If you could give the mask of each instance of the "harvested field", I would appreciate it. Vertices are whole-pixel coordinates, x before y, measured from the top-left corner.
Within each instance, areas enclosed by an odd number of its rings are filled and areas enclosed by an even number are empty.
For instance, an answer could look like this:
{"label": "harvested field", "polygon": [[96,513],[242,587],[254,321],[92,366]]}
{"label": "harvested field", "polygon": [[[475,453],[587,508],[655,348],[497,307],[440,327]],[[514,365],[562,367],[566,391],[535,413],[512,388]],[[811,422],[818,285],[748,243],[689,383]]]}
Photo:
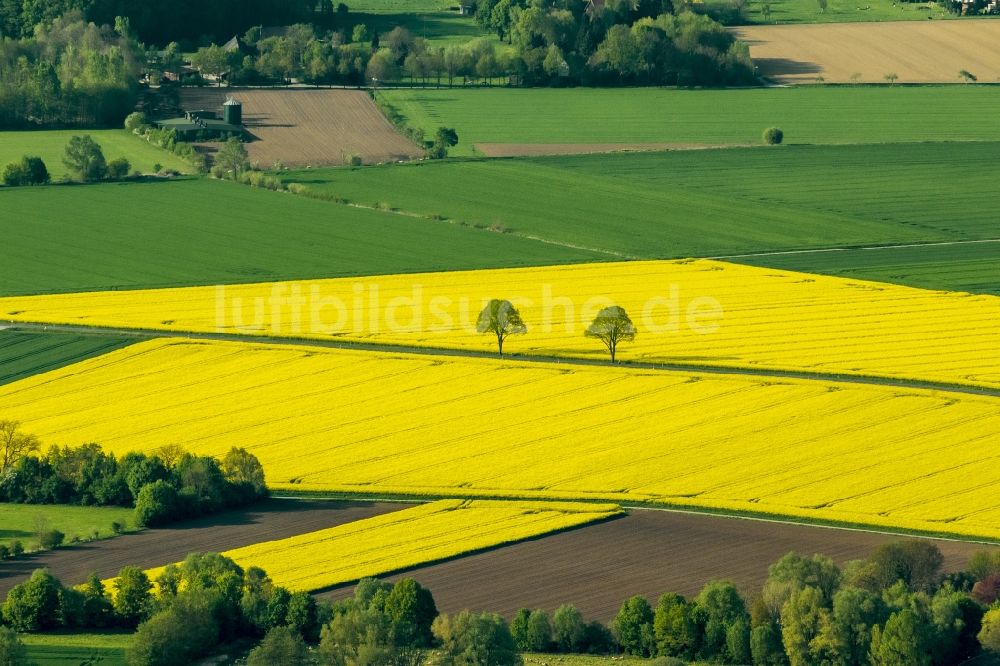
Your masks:
{"label": "harvested field", "polygon": [[734,147],[733,144],[666,143],[509,143],[480,143],[475,145],[477,151],[488,157],[526,157],[587,154],[621,152],[642,152],[676,150],[693,150]]}
{"label": "harvested field", "polygon": [[224,551],[265,541],[290,537],[395,511],[412,505],[393,503],[318,501],[272,499],[249,508],[177,524],[171,528],[151,529],[139,533],[48,552],[0,563],[0,598],[5,596],[11,587],[27,578],[35,568],[47,567],[65,584],[82,583],[91,572],[103,578],[114,577],[123,566],[132,565],[149,568],[161,565],[166,561],[181,561],[189,552]]}
{"label": "harvested field", "polygon": [[975,74],[981,82],[996,82],[1000,77],[1000,21],[984,20],[933,22],[906,21],[900,22],[759,26],[745,27],[736,30],[737,35],[749,45],[750,52],[762,75],[780,83],[814,83],[818,76],[831,83],[850,82],[853,74],[860,74],[860,82],[884,83],[886,73],[896,73],[899,83],[958,83],[960,69]]}
{"label": "harvested field", "polygon": [[[587,618],[609,621],[626,598],[640,593],[653,601],[667,590],[693,596],[710,580],[731,579],[745,595],[757,591],[766,578],[768,566],[790,551],[826,554],[839,563],[868,556],[878,545],[899,539],[891,535],[683,513],[637,510],[627,517],[415,570],[389,578],[412,577],[433,591],[439,611],[456,612],[465,609],[498,611],[510,618],[519,607],[554,609],[564,603],[574,603]],[[945,556],[945,570],[961,570],[973,552],[990,547],[974,543],[934,540]],[[352,594],[349,586],[322,593],[322,597],[341,598]]]}
{"label": "harvested field", "polygon": [[350,90],[290,90],[185,89],[180,97],[184,109],[219,109],[228,96],[243,102],[243,120],[248,132],[256,139],[247,145],[250,158],[265,167],[273,166],[278,160],[288,166],[342,165],[347,155],[360,154],[366,164],[411,159],[422,155],[422,151],[410,141],[395,131],[364,91]]}

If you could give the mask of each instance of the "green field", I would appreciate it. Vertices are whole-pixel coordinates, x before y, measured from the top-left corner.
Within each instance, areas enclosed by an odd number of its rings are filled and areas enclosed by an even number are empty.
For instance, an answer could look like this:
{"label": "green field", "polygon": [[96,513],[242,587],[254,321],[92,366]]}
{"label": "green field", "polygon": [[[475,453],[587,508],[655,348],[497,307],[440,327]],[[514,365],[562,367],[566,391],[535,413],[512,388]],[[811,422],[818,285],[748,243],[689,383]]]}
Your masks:
{"label": "green field", "polygon": [[131,343],[134,339],[121,337],[110,337],[69,333],[43,333],[8,331],[0,330],[0,386],[31,375],[49,371],[90,357],[99,355]]}
{"label": "green field", "polygon": [[934,2],[894,2],[890,0],[866,0],[862,3],[855,0],[828,0],[826,11],[822,11],[818,0],[769,0],[770,14],[766,22],[762,11],[763,3],[748,3],[747,16],[750,22],[764,24],[790,24],[922,20],[959,18],[954,14],[950,13]]}
{"label": "green field", "polygon": [[65,542],[69,543],[74,536],[84,539],[90,539],[96,532],[100,538],[113,536],[112,523],[117,522],[130,527],[133,525],[133,510],[129,508],[111,507],[87,507],[71,505],[39,505],[0,503],[0,544],[9,544],[19,539],[26,548],[33,548],[36,544],[36,530],[38,519],[44,519],[47,528],[62,531],[65,535]]}
{"label": "green field", "polygon": [[154,146],[124,130],[47,130],[43,131],[0,131],[0,168],[10,162],[18,160],[24,155],[41,156],[54,180],[65,178],[66,170],[62,161],[66,145],[73,135],[89,135],[100,144],[107,160],[123,157],[129,159],[132,169],[144,173],[152,173],[154,163],[182,172],[192,172],[191,165],[169,152]]}
{"label": "green field", "polygon": [[56,633],[23,634],[19,637],[27,647],[29,659],[39,666],[78,666],[84,663],[105,666],[126,666],[125,651],[131,640],[133,634],[116,632],[77,634],[55,632]]}
{"label": "green field", "polygon": [[566,263],[594,260],[604,255],[444,222],[354,208],[207,179],[182,179],[170,181],[11,189],[0,191],[0,234],[4,239],[4,259],[0,264],[0,293],[10,294],[265,281],[271,280]]}
{"label": "green field", "polygon": [[453,44],[462,44],[487,35],[472,17],[462,16],[456,12],[440,11],[429,11],[423,14],[411,10],[402,12],[351,12],[350,17],[353,24],[365,24],[369,29],[383,35],[398,26],[408,29],[414,37],[424,38],[435,46],[447,46]]}
{"label": "green field", "polygon": [[[880,146],[809,146],[497,160],[472,160],[387,166],[354,170],[336,169],[284,172],[281,177],[370,206],[379,200],[419,215],[437,214],[471,224],[500,225],[515,233],[565,244],[576,244],[631,258],[669,258],[908,243],[966,241],[999,237],[993,211],[1000,207],[1000,195],[991,185],[991,170],[1000,146],[988,143],[904,144]],[[851,275],[934,288],[1000,292],[1000,244],[982,244],[758,257],[747,261],[793,269]]]}
{"label": "green field", "polygon": [[358,12],[389,12],[393,13],[404,12],[416,13],[443,12],[458,6],[458,0],[353,0],[348,4],[351,13]]}
{"label": "green field", "polygon": [[762,130],[773,125],[784,129],[786,143],[836,144],[974,140],[1000,140],[1000,123],[956,121],[956,108],[967,118],[989,118],[1000,103],[1000,88],[989,86],[867,87],[816,86],[799,88],[729,90],[681,90],[654,88],[612,89],[481,89],[393,90],[380,93],[404,115],[410,125],[423,128],[430,136],[440,126],[455,127],[461,140],[451,154],[472,155],[475,143],[655,143],[760,144]]}

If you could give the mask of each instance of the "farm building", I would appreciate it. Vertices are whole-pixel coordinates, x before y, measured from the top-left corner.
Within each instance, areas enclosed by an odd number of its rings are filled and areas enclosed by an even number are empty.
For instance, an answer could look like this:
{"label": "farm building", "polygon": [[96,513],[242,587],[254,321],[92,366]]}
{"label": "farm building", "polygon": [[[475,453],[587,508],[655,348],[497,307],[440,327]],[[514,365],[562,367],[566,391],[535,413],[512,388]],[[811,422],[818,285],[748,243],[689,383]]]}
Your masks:
{"label": "farm building", "polygon": [[222,118],[215,110],[192,110],[186,111],[185,116],[157,121],[156,125],[162,129],[172,129],[176,131],[179,139],[184,140],[224,139],[234,136],[242,136],[245,132],[242,122],[242,104],[230,97],[222,106]]}

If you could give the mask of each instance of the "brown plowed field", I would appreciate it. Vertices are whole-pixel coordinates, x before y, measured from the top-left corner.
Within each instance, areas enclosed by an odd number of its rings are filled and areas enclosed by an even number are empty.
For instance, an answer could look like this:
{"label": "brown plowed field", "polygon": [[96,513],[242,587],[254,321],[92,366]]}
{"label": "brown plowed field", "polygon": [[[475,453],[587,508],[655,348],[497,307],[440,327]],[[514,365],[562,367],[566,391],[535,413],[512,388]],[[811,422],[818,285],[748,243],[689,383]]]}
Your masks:
{"label": "brown plowed field", "polygon": [[232,97],[243,103],[243,121],[248,131],[255,139],[247,145],[250,157],[267,169],[279,160],[287,166],[297,167],[342,165],[346,156],[357,153],[367,164],[411,159],[422,156],[422,151],[395,130],[364,91],[346,90],[278,89],[183,89],[180,103],[185,110],[207,109],[219,111],[227,97]]}
{"label": "brown plowed field", "polygon": [[[711,579],[730,579],[746,594],[757,591],[766,577],[768,565],[790,551],[827,554],[839,563],[868,556],[877,545],[899,539],[890,535],[684,513],[638,510],[623,518],[418,569],[405,573],[431,589],[440,610],[451,613],[464,609],[497,611],[509,617],[520,607],[553,609],[564,603],[574,603],[587,618],[609,621],[626,598],[640,593],[653,602],[666,590],[694,596]],[[949,571],[963,568],[972,552],[989,547],[977,544],[937,540]],[[328,598],[342,598],[351,594],[350,585],[320,594]]]}
{"label": "brown plowed field", "polygon": [[898,83],[959,83],[959,70],[971,71],[983,83],[996,83],[1000,78],[1000,21],[983,19],[979,20],[918,21],[762,26],[741,27],[735,30],[740,39],[748,43],[751,55],[761,74],[779,83],[812,83],[820,76],[827,82],[850,82],[853,73],[861,73],[860,82],[884,83],[884,75],[891,72],[898,74]]}
{"label": "brown plowed field", "polygon": [[182,560],[189,552],[215,552],[310,532],[398,510],[410,505],[391,503],[348,502],[313,500],[288,500],[272,499],[244,510],[234,511],[179,524],[170,528],[154,529],[0,563],[0,599],[4,598],[11,587],[27,578],[34,569],[47,566],[64,584],[81,583],[93,571],[103,578],[115,576],[124,565],[135,565],[148,568]]}
{"label": "brown plowed field", "polygon": [[529,144],[479,143],[474,146],[480,152],[489,157],[520,157],[603,153],[628,151],[633,152],[677,150],[692,150],[734,147],[734,145],[701,144],[693,143],[629,143],[565,144]]}

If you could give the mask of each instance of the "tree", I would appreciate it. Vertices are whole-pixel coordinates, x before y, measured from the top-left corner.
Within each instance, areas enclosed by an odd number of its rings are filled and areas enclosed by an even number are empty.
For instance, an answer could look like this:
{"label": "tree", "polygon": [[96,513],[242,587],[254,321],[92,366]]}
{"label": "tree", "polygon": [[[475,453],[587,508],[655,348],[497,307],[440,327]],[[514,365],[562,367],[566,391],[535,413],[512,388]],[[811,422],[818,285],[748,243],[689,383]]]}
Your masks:
{"label": "tree", "polygon": [[573,605],[565,604],[556,609],[553,616],[553,640],[559,652],[576,653],[583,650],[586,632],[586,625],[580,612]]}
{"label": "tree", "polygon": [[370,37],[369,30],[365,24],[356,24],[352,30],[351,41],[355,43],[365,43],[369,41]]}
{"label": "tree", "polygon": [[149,126],[148,120],[146,114],[142,112],[136,111],[127,116],[124,122],[124,128],[129,131],[133,132],[140,131],[140,132]]}
{"label": "tree", "polygon": [[224,478],[231,484],[246,487],[248,499],[267,496],[267,492],[263,467],[255,456],[245,449],[233,447],[222,460],[221,467]]}
{"label": "tree", "polygon": [[600,339],[609,350],[612,364],[616,361],[617,348],[620,343],[633,341],[636,336],[636,329],[624,308],[616,305],[603,308],[597,315],[585,332],[585,336]]}
{"label": "tree", "polygon": [[103,179],[106,175],[107,169],[106,161],[100,146],[88,135],[82,136],[72,136],[66,148],[63,162],[70,173],[78,179],[84,182],[90,182]]}
{"label": "tree", "polygon": [[544,652],[549,650],[552,645],[552,627],[547,613],[541,609],[536,609],[530,613],[528,620],[526,634],[528,649],[534,652]]}
{"label": "tree", "polygon": [[21,458],[31,453],[38,451],[40,447],[40,442],[37,436],[21,432],[21,422],[10,420],[0,420],[0,477],[5,476]]}
{"label": "tree", "polygon": [[974,74],[967,70],[963,69],[959,71],[959,78],[963,79],[967,83],[972,83],[977,81],[978,79]]}
{"label": "tree", "polygon": [[780,128],[774,127],[770,127],[765,130],[762,136],[764,143],[768,145],[778,145],[782,143],[784,136],[783,132]]}
{"label": "tree", "polygon": [[87,627],[102,628],[109,626],[112,620],[113,606],[106,596],[103,581],[93,572],[88,578],[83,588],[84,600],[84,622]]}
{"label": "tree", "polygon": [[29,666],[32,662],[29,661],[26,648],[19,638],[16,632],[9,628],[0,626],[0,665],[5,666]]}
{"label": "tree", "polygon": [[898,75],[894,72],[890,72],[885,74],[883,78],[888,82],[890,86],[894,84],[897,79],[898,81]]}
{"label": "tree", "polygon": [[11,186],[21,186],[43,184],[50,182],[50,176],[42,159],[35,156],[23,156],[20,161],[9,163],[4,169],[2,178],[5,184]]}
{"label": "tree", "polygon": [[978,635],[978,639],[984,649],[995,654],[1000,654],[1000,608],[994,608],[986,612],[982,619],[982,626]]}
{"label": "tree", "polygon": [[871,567],[868,572],[870,577],[869,590],[878,591],[889,587],[898,580],[902,581],[911,589],[917,591],[931,591],[940,581],[940,571],[944,561],[943,555],[936,545],[922,540],[910,540],[889,543],[878,547],[869,560]]}
{"label": "tree", "polygon": [[455,129],[442,126],[438,128],[435,134],[435,143],[443,145],[447,147],[453,147],[459,142],[459,138]]}
{"label": "tree", "polygon": [[131,628],[138,626],[150,613],[152,601],[152,584],[144,571],[138,567],[132,566],[126,566],[120,571],[116,581],[112,602],[114,611],[122,624]]}
{"label": "tree", "polygon": [[136,497],[134,515],[137,527],[153,527],[171,521],[178,514],[178,497],[176,488],[170,483],[161,479],[143,486]]}
{"label": "tree", "polygon": [[830,623],[829,611],[824,604],[823,593],[816,587],[808,586],[793,591],[781,611],[782,639],[791,666],[808,666],[821,661],[815,651],[814,640],[821,632],[824,626]]}
{"label": "tree", "polygon": [[281,664],[307,664],[308,656],[307,647],[301,636],[285,625],[270,629],[260,644],[249,653],[246,662],[246,666],[271,666]]}
{"label": "tree", "polygon": [[404,578],[394,585],[385,600],[384,611],[391,623],[392,641],[399,646],[427,647],[431,645],[433,638],[431,630],[432,624],[438,612],[431,592],[412,579]]}
{"label": "tree", "polygon": [[217,154],[215,160],[216,164],[224,173],[229,174],[234,178],[247,169],[249,165],[249,157],[246,149],[243,143],[237,137],[231,137],[225,143]]}
{"label": "tree", "polygon": [[720,658],[736,661],[744,657],[740,655],[728,655],[728,630],[735,622],[749,620],[745,603],[732,583],[724,581],[716,581],[708,584],[702,589],[695,601],[696,610],[703,624],[701,644],[698,653],[700,657],[708,659]]}
{"label": "tree", "polygon": [[821,13],[825,13],[827,9],[828,5],[828,0],[817,0]]}
{"label": "tree", "polygon": [[841,571],[830,558],[820,555],[815,555],[809,558],[791,551],[768,568],[768,577],[762,589],[761,598],[772,616],[777,616],[792,593],[807,586],[817,587],[822,595],[824,603],[829,604],[841,581]]}
{"label": "tree", "polygon": [[518,311],[508,300],[492,299],[484,308],[478,317],[477,330],[480,334],[490,333],[496,336],[498,347],[498,353],[502,358],[504,342],[511,335],[523,334],[527,332],[527,328]]}
{"label": "tree", "polygon": [[285,623],[306,639],[312,642],[318,641],[318,627],[317,620],[318,612],[315,598],[309,593],[301,591],[293,593],[289,599]]}
{"label": "tree", "polygon": [[230,53],[220,46],[213,44],[211,46],[199,48],[197,52],[191,56],[191,64],[201,72],[208,75],[216,77],[217,83],[221,87],[222,78],[223,74],[229,72],[233,65]]}
{"label": "tree", "polygon": [[750,641],[751,661],[754,666],[786,666],[788,662],[782,641],[781,631],[775,622],[770,620],[751,629]]}
{"label": "tree", "polygon": [[433,624],[433,633],[440,642],[442,655],[439,663],[443,666],[522,666],[523,662],[507,625],[499,615],[488,613],[476,614],[469,611],[463,611],[452,617],[446,614],[438,615]]}
{"label": "tree", "polygon": [[666,656],[693,658],[698,645],[699,627],[694,618],[694,606],[686,601],[681,595],[666,593],[659,598],[655,611],[653,627],[658,654]]}
{"label": "tree", "polygon": [[528,626],[531,613],[530,609],[524,608],[520,608],[511,621],[509,628],[516,646],[520,651],[529,651]]}
{"label": "tree", "polygon": [[871,646],[869,656],[872,666],[928,666],[932,663],[929,651],[929,634],[927,625],[914,610],[906,608],[891,615],[883,628],[877,626],[873,628]]}
{"label": "tree", "polygon": [[61,583],[46,569],[36,569],[28,581],[14,586],[9,592],[3,605],[2,612],[4,622],[17,631],[30,632],[55,628],[63,624],[60,599]]}
{"label": "tree", "polygon": [[641,596],[634,596],[624,602],[612,623],[612,630],[618,642],[626,653],[645,657],[652,656],[656,650],[653,629],[654,613],[647,600]]}
{"label": "tree", "polygon": [[830,634],[829,641],[836,645],[836,651],[848,664],[864,664],[867,660],[867,655],[871,642],[871,630],[873,626],[883,624],[889,614],[884,603],[879,596],[867,590],[855,587],[844,587],[834,595],[831,622],[823,631]]}

